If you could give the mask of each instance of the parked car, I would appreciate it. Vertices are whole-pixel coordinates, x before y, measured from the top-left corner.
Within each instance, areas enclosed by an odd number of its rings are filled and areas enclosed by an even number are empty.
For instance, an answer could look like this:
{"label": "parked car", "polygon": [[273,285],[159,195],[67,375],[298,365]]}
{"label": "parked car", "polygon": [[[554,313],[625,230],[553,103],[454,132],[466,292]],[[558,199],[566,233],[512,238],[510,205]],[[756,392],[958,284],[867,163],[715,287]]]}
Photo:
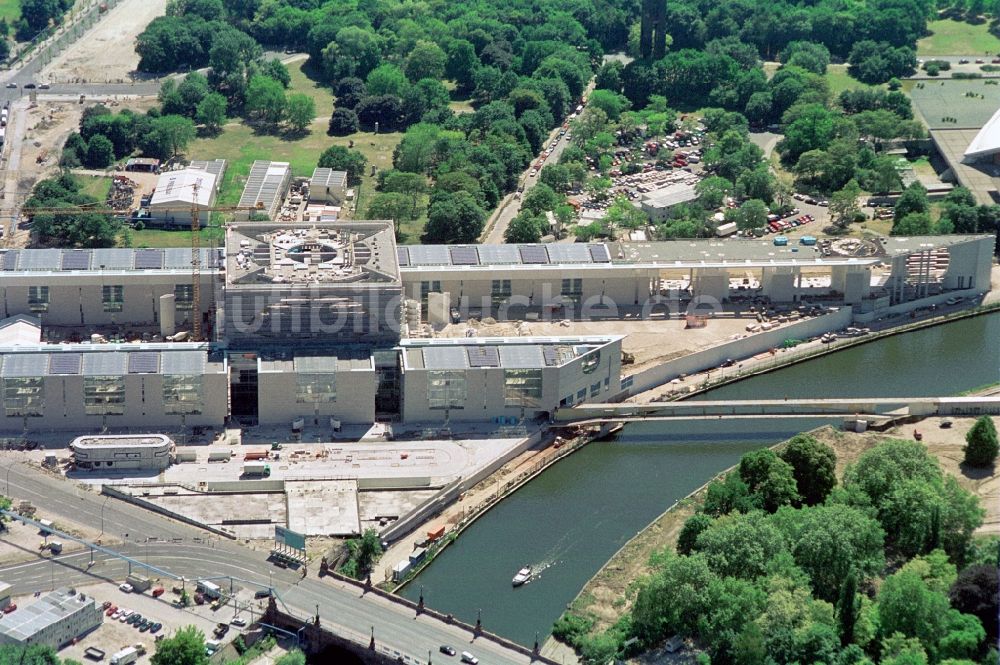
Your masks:
{"label": "parked car", "polygon": [[154,634],[158,632],[162,627],[162,624],[159,622],[154,622],[150,627],[150,628],[149,632]]}
{"label": "parked car", "polygon": [[35,89],[37,84],[30,82],[23,85],[24,90],[25,89]]}
{"label": "parked car", "polygon": [[17,605],[15,603],[11,603],[9,604],[3,608],[3,613],[5,614],[9,614],[13,612],[17,609]]}
{"label": "parked car", "polygon": [[123,592],[126,593],[131,593],[133,590],[133,586],[127,583],[123,583],[119,585],[119,589]]}
{"label": "parked car", "polygon": [[230,623],[234,626],[241,627],[245,627],[247,624],[246,620],[242,618],[234,618]]}

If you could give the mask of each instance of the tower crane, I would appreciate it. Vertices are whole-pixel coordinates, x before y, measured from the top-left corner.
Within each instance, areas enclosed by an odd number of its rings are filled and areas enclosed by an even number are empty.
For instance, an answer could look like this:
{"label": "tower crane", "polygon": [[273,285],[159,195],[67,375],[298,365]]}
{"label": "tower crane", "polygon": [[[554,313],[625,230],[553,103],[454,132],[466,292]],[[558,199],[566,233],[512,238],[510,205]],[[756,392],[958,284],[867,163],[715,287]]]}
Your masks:
{"label": "tower crane", "polygon": [[[186,206],[173,208],[168,207],[160,208],[161,212],[190,212],[191,248],[192,252],[191,267],[192,291],[192,338],[199,342],[202,338],[201,295],[201,260],[200,215],[204,212],[219,212],[224,213],[247,212],[253,213],[263,209],[263,205],[259,202],[254,206],[213,206],[199,207],[197,203],[200,184],[196,182],[191,186],[193,195],[190,207]],[[73,215],[85,213],[116,215],[120,216],[122,211],[106,208],[82,206],[73,206],[69,207],[26,207],[21,210],[21,215],[32,216],[39,214],[64,215]]]}

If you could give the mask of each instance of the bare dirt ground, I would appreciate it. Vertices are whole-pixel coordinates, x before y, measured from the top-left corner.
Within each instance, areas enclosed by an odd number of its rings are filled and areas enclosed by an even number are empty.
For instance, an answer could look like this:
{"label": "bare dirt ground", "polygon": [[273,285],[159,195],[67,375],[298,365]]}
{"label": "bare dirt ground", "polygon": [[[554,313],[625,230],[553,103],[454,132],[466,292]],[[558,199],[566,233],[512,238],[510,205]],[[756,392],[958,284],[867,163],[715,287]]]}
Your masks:
{"label": "bare dirt ground", "polygon": [[40,78],[50,82],[61,82],[81,80],[89,82],[114,82],[120,80],[128,81],[136,68],[139,58],[134,49],[135,39],[155,17],[165,15],[167,0],[122,0],[106,17],[80,38],[76,44],[53,60],[42,72]]}
{"label": "bare dirt ground", "polygon": [[[943,471],[957,479],[962,486],[976,494],[986,512],[983,523],[976,534],[1000,534],[1000,468],[978,472],[960,467],[966,435],[975,418],[951,418],[953,425],[948,429],[941,429],[941,418],[928,418],[915,425],[906,425],[883,433],[871,432],[863,434],[844,432],[827,427],[812,432],[816,437],[831,446],[837,454],[837,477],[841,478],[846,467],[854,462],[865,452],[886,439],[911,439],[915,429],[923,434],[923,442],[939,462]],[[602,630],[615,622],[629,606],[634,594],[634,582],[647,574],[649,557],[653,552],[674,547],[685,520],[694,513],[703,500],[703,489],[664,514],[622,548],[590,581],[573,604],[574,611],[590,616],[597,621],[595,631]],[[1000,426],[1000,417],[994,417],[994,422]]]}

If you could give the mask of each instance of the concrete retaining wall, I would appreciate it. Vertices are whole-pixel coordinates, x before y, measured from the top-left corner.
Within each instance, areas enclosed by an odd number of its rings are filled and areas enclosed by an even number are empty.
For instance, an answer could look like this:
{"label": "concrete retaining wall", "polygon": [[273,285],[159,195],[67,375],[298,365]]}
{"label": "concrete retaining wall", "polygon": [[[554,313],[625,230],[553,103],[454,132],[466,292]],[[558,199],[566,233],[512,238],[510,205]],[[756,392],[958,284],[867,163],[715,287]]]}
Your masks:
{"label": "concrete retaining wall", "polygon": [[979,298],[982,292],[980,289],[967,289],[960,291],[952,291],[936,295],[874,311],[855,315],[853,320],[858,323],[868,323],[891,314],[905,314],[915,310],[933,305],[941,306],[949,299],[953,297],[974,298]]}
{"label": "concrete retaining wall", "polygon": [[210,481],[205,483],[202,489],[209,492],[226,493],[247,493],[270,492],[280,492],[284,491],[284,480],[242,480],[240,481]]}
{"label": "concrete retaining wall", "polygon": [[204,524],[185,516],[169,510],[158,505],[126,493],[108,485],[102,485],[101,493],[108,496],[131,503],[143,508],[163,515],[232,540],[236,540],[236,535]]}
{"label": "concrete retaining wall", "polygon": [[397,477],[395,478],[358,478],[357,485],[359,490],[400,490],[423,489],[429,488],[432,485],[430,477]]}
{"label": "concrete retaining wall", "polygon": [[448,485],[433,497],[422,503],[381,532],[382,539],[391,543],[405,536],[426,521],[439,513],[457,499],[459,495],[477,484],[500,468],[510,460],[537,444],[541,440],[542,432],[536,432],[523,440],[507,454],[495,460],[472,476],[460,479]]}
{"label": "concrete retaining wall", "polygon": [[628,392],[629,397],[663,385],[681,374],[693,374],[718,366],[727,359],[745,359],[781,346],[786,339],[807,339],[847,327],[851,324],[853,315],[851,307],[844,307],[836,311],[819,317],[784,325],[777,329],[753,334],[745,338],[728,342],[657,365],[635,374],[632,385]]}

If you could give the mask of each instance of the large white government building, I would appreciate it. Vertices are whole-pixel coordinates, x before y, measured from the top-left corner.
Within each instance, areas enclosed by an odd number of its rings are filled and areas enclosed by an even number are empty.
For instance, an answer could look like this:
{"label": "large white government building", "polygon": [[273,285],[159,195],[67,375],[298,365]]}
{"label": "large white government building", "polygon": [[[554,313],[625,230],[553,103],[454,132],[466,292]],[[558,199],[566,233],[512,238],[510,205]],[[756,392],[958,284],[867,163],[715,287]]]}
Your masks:
{"label": "large white government building", "polygon": [[[656,316],[673,306],[715,302],[724,306],[755,298],[777,303],[819,303],[851,307],[859,318],[904,305],[989,291],[994,236],[945,236],[833,241],[832,245],[781,247],[759,240],[682,240],[670,242],[507,245],[396,246],[391,222],[344,222],[316,224],[242,223],[229,226],[224,249],[202,249],[200,311],[194,311],[190,249],[11,250],[0,252],[0,319],[12,318],[11,325],[0,324],[0,431],[65,430],[79,434],[117,429],[152,431],[230,423],[286,424],[299,419],[315,424],[365,424],[381,418],[409,423],[509,422],[546,415],[563,405],[610,400],[621,393],[621,339],[618,335],[545,338],[411,338],[409,312],[422,311],[422,320],[448,319],[455,308],[465,316],[530,318],[552,312],[559,318]],[[185,338],[199,316],[207,342]]]}

